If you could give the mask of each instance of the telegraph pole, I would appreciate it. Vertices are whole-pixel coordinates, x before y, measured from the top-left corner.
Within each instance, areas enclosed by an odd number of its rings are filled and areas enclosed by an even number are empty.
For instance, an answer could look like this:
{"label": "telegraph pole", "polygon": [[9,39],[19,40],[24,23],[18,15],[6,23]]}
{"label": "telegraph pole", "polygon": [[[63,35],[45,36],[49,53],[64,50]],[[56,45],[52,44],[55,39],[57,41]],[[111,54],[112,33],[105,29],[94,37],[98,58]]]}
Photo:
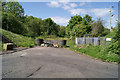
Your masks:
{"label": "telegraph pole", "polygon": [[111,29],[111,8],[113,7],[110,7],[110,31]]}
{"label": "telegraph pole", "polygon": [[114,8],[114,6],[111,6],[110,9],[110,30],[112,30],[111,27],[112,27],[111,24],[111,17],[115,16],[113,15],[112,14],[112,8]]}

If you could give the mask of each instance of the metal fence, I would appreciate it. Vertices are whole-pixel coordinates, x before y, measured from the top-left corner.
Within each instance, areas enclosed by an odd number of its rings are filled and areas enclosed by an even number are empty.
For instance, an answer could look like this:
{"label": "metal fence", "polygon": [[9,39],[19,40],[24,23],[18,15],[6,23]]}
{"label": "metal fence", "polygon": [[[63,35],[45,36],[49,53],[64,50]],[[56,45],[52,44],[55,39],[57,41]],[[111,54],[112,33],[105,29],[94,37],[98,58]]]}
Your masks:
{"label": "metal fence", "polygon": [[76,38],[75,40],[77,45],[80,44],[87,44],[91,43],[93,45],[99,45],[99,40],[101,40],[97,37],[92,37],[90,38],[86,37],[82,37],[80,38]]}
{"label": "metal fence", "polygon": [[80,38],[76,38],[75,41],[77,45],[82,44],[90,44],[91,43],[93,45],[101,45],[105,46],[110,44],[110,42],[106,41],[106,38],[104,37],[89,37],[91,38],[86,37],[82,37]]}
{"label": "metal fence", "polygon": [[110,41],[106,41],[106,38],[104,37],[100,37],[100,45],[105,46],[109,46],[112,40]]}

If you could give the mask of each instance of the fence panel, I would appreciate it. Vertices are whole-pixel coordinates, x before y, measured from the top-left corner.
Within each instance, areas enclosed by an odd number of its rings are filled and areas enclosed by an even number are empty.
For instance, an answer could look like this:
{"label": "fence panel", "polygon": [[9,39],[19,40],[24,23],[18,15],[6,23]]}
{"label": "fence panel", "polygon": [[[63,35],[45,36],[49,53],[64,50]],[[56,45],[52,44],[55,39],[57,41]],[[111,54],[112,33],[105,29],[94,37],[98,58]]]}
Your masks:
{"label": "fence panel", "polygon": [[93,38],[85,38],[85,44],[89,44],[90,43],[94,45],[93,42]]}
{"label": "fence panel", "polygon": [[76,38],[76,40],[75,40],[77,45],[80,44],[84,44],[84,38]]}
{"label": "fence panel", "polygon": [[99,45],[99,38],[97,37],[92,37],[90,38],[86,37],[82,37],[80,38],[76,38],[76,42],[77,46],[79,44],[87,44],[91,43],[93,45]]}
{"label": "fence panel", "polygon": [[93,45],[99,45],[106,46],[110,45],[111,41],[106,41],[106,38],[104,37],[99,37],[101,38],[97,37],[89,37],[91,38],[86,37],[82,37],[80,38],[76,38],[75,41],[77,45],[82,44],[87,44],[91,43]]}
{"label": "fence panel", "polygon": [[94,45],[99,45],[99,38],[98,37],[94,37],[94,43],[93,41]]}

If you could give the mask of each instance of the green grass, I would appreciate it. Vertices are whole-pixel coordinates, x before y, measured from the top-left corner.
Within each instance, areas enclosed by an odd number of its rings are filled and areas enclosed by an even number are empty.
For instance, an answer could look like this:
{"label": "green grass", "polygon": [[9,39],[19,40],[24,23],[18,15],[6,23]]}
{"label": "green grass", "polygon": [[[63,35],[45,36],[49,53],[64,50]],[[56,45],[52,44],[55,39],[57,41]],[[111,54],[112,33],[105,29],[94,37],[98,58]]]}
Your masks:
{"label": "green grass", "polygon": [[118,54],[113,53],[109,53],[111,52],[106,50],[108,49],[104,46],[95,46],[89,45],[91,46],[87,45],[80,45],[76,46],[74,42],[72,41],[74,40],[69,40],[67,44],[68,45],[70,46],[70,49],[79,53],[85,54],[94,58],[99,59],[103,61],[112,62],[120,63],[120,56],[119,58]]}
{"label": "green grass", "polygon": [[3,48],[2,47],[2,42],[0,40],[0,52],[1,52]]}
{"label": "green grass", "polygon": [[37,39],[40,38],[38,39],[50,40],[67,40],[68,38],[59,37],[54,35],[50,35],[46,36],[40,36],[35,38]]}
{"label": "green grass", "polygon": [[27,37],[17,34],[13,33],[9,31],[7,31],[3,29],[0,28],[1,31],[2,29],[2,35],[3,35],[9,39],[17,45],[17,47],[28,47],[35,46],[35,44],[34,39],[30,38],[31,37]]}

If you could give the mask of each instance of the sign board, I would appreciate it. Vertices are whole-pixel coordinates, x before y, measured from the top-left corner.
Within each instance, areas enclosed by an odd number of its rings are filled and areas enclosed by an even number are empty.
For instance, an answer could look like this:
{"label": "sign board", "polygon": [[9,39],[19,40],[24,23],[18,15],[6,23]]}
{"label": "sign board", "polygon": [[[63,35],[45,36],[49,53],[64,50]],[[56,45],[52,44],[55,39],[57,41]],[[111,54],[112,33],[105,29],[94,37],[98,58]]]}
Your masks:
{"label": "sign board", "polygon": [[111,38],[106,38],[106,41],[111,41],[113,39]]}

